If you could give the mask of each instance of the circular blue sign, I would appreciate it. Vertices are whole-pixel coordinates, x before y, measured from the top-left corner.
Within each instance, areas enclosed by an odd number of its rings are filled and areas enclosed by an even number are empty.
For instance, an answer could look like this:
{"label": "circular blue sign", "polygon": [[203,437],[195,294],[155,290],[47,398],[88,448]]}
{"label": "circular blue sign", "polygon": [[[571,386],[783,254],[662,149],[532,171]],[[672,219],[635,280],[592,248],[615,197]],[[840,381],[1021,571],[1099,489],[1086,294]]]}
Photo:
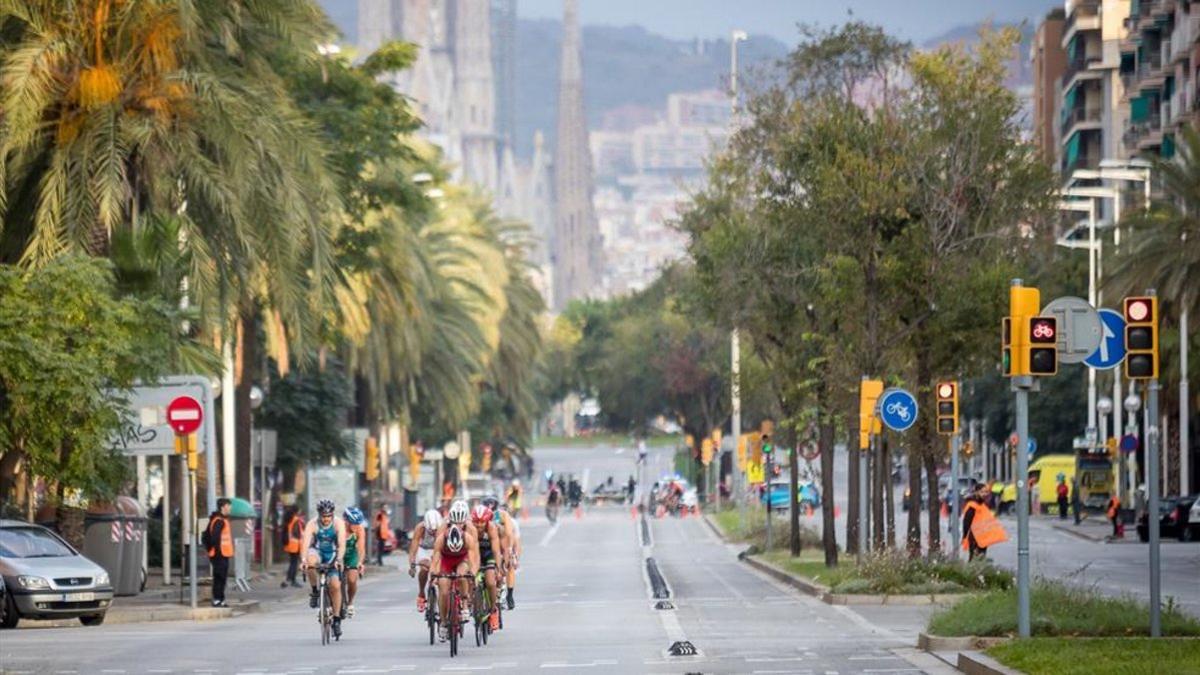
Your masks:
{"label": "circular blue sign", "polygon": [[897,388],[892,388],[884,392],[879,399],[878,406],[878,413],[883,424],[896,431],[904,431],[912,427],[916,422],[918,411],[918,405],[916,399],[907,391]]}
{"label": "circular blue sign", "polygon": [[1121,451],[1127,453],[1131,453],[1137,450],[1138,446],[1138,439],[1136,436],[1129,434],[1125,434],[1120,440],[1119,446]]}
{"label": "circular blue sign", "polygon": [[1103,308],[1098,310],[1101,323],[1101,341],[1096,350],[1084,360],[1085,364],[1094,369],[1103,370],[1114,368],[1124,360],[1126,354],[1125,337],[1125,322],[1121,313],[1111,309]]}

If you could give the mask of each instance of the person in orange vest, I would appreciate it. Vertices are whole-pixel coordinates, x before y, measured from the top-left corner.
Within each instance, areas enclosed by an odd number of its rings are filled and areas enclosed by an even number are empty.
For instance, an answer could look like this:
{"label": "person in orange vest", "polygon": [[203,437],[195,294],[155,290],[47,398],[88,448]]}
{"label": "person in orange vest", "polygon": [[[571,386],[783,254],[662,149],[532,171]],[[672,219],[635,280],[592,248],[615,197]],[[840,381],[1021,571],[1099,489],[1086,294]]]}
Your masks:
{"label": "person in orange vest", "polygon": [[[986,485],[979,485],[963,506],[962,527],[963,538],[962,547],[968,551],[968,560],[973,560],[977,557],[986,557],[988,546],[1006,540],[1003,530],[986,504],[987,492]],[[990,532],[986,538],[973,526],[985,524],[989,525],[989,529],[996,528],[998,532]]]}
{"label": "person in orange vest", "polygon": [[221,497],[217,502],[217,510],[211,514],[206,532],[206,544],[212,575],[212,607],[228,607],[225,598],[225,590],[228,574],[229,562],[234,553],[232,532],[228,517],[231,509],[231,499]]}
{"label": "person in orange vest", "polygon": [[296,579],[300,558],[301,539],[304,527],[304,521],[303,512],[294,506],[285,520],[284,539],[283,551],[289,555],[289,561],[286,578],[279,586],[283,588],[289,586],[298,588],[302,586]]}
{"label": "person in orange vest", "polygon": [[1119,497],[1115,494],[1110,496],[1106,515],[1112,524],[1113,530],[1112,538],[1123,538],[1123,528],[1119,516],[1119,512],[1121,503]]}
{"label": "person in orange vest", "polygon": [[385,552],[385,544],[392,535],[389,516],[389,509],[385,506],[381,506],[377,512],[375,518],[375,530],[377,565],[383,566],[383,559]]}

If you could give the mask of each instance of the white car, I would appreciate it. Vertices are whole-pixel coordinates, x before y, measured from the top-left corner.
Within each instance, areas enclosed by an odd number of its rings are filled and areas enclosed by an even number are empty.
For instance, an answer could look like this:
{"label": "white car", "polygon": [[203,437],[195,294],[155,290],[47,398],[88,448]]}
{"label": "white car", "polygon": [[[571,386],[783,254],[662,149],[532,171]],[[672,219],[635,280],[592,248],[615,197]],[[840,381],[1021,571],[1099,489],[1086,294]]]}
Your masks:
{"label": "white car", "polygon": [[82,555],[54,532],[38,525],[16,520],[0,520],[0,571],[6,591],[3,595],[4,606],[0,627],[13,629],[21,618],[36,619],[78,618],[86,626],[101,625],[112,600],[114,590],[108,574],[102,567]]}

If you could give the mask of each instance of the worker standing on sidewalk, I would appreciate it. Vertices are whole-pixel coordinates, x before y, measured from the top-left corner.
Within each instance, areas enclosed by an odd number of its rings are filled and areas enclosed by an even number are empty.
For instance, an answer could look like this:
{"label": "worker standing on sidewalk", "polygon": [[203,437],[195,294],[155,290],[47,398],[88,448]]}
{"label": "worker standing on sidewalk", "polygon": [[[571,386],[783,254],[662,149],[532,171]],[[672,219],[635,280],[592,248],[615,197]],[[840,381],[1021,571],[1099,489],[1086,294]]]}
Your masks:
{"label": "worker standing on sidewalk", "polygon": [[1068,516],[1069,497],[1070,491],[1064,476],[1060,474],[1058,478],[1058,483],[1056,487],[1056,498],[1059,511],[1059,516],[1060,520],[1066,520]]}
{"label": "worker standing on sidewalk", "polygon": [[300,558],[300,547],[304,524],[303,512],[294,507],[285,520],[284,543],[283,550],[289,557],[289,562],[286,577],[279,587],[283,588],[289,585],[297,588],[301,586],[296,579]]}
{"label": "worker standing on sidewalk", "polygon": [[1115,494],[1111,495],[1108,503],[1107,516],[1112,524],[1113,529],[1112,538],[1123,538],[1123,528],[1121,523],[1119,514],[1121,503],[1119,497]]}
{"label": "worker standing on sidewalk", "polygon": [[226,607],[225,594],[229,563],[234,553],[232,533],[228,518],[231,508],[231,499],[221,497],[217,502],[217,510],[211,514],[206,532],[206,544],[212,575],[212,607]]}
{"label": "worker standing on sidewalk", "polygon": [[1002,526],[985,503],[988,495],[987,485],[981,485],[972,493],[963,507],[962,526],[963,538],[961,547],[969,553],[968,561],[973,560],[977,557],[986,557],[987,548],[993,545],[1007,540],[1007,534]]}

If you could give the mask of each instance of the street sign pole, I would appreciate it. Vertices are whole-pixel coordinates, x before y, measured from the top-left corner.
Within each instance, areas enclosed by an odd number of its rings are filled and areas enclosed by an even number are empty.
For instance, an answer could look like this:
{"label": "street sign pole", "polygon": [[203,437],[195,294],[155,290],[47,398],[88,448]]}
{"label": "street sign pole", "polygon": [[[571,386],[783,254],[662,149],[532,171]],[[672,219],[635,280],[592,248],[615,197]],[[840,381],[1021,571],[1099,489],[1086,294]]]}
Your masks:
{"label": "street sign pole", "polygon": [[1018,573],[1017,578],[1018,600],[1018,632],[1020,637],[1027,638],[1031,635],[1030,618],[1030,570],[1029,547],[1029,517],[1030,497],[1027,484],[1028,472],[1028,393],[1034,383],[1031,376],[1023,375],[1012,378],[1012,387],[1015,393],[1016,429],[1018,440],[1016,456],[1017,514],[1018,544]]}
{"label": "street sign pole", "polygon": [[1150,380],[1148,388],[1148,410],[1150,423],[1147,428],[1146,467],[1148,502],[1149,558],[1150,572],[1150,637],[1161,637],[1161,611],[1160,606],[1161,590],[1159,504],[1160,499],[1159,474],[1159,453],[1161,449],[1161,435],[1159,426],[1158,405],[1159,381],[1155,378]]}
{"label": "street sign pole", "polygon": [[860,560],[867,553],[868,541],[868,510],[869,506],[868,493],[868,480],[869,460],[877,439],[874,433],[870,433],[867,451],[860,451],[858,459],[860,463],[859,478],[858,540],[858,551]]}
{"label": "street sign pole", "polygon": [[770,551],[772,547],[771,514],[771,490],[772,464],[772,457],[773,453],[768,453],[764,452],[764,485],[765,505],[766,511],[765,515],[766,531],[766,552]]}
{"label": "street sign pole", "polygon": [[960,467],[959,462],[959,435],[948,436],[948,441],[951,463],[951,480],[952,492],[950,522],[951,539],[950,543],[950,560],[957,560],[959,544],[961,539],[959,528],[960,497],[958,488]]}

